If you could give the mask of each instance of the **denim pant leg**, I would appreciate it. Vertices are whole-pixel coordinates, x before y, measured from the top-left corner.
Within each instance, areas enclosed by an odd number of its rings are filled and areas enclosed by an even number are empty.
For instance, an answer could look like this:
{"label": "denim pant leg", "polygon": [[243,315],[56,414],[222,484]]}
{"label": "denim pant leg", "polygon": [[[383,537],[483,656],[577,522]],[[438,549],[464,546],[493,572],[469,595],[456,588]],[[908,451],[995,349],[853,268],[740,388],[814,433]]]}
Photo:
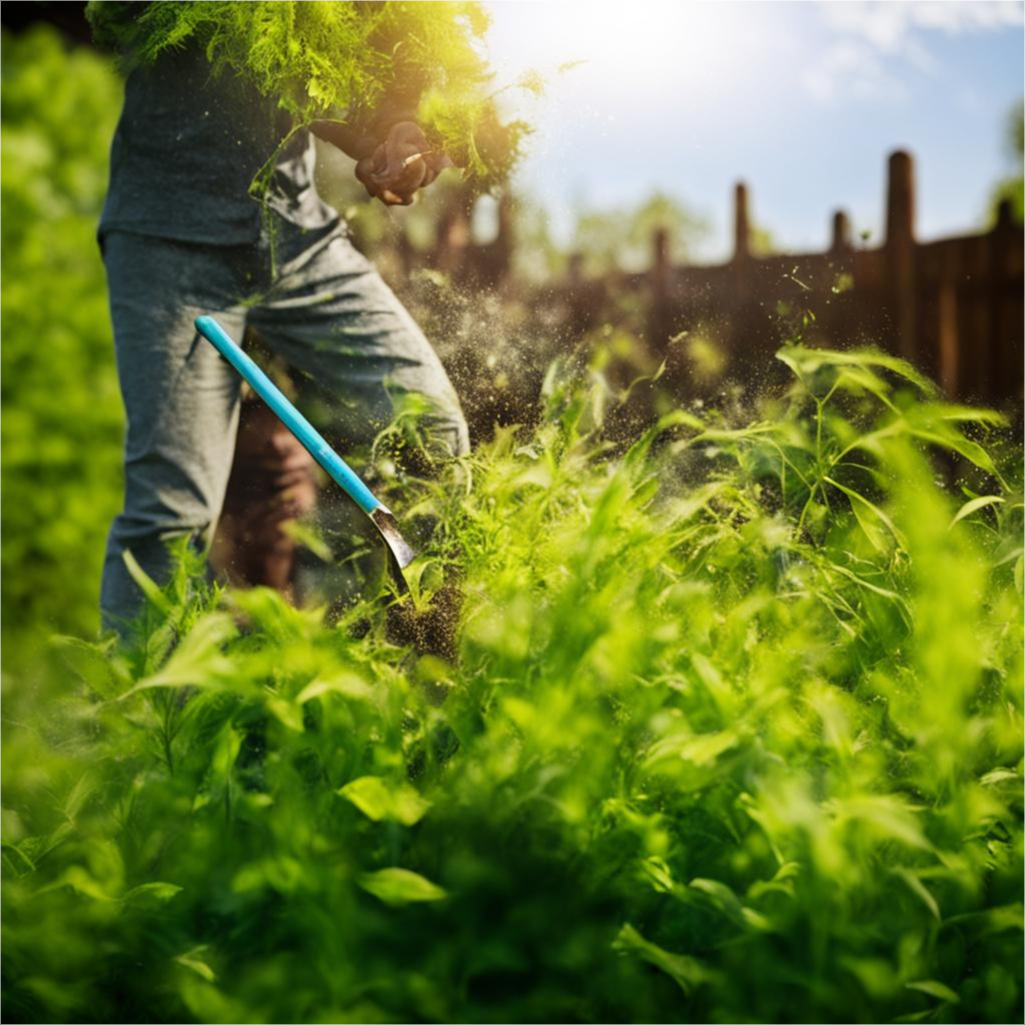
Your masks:
{"label": "denim pant leg", "polygon": [[366,443],[391,422],[395,412],[393,397],[413,393],[423,398],[427,411],[422,421],[432,441],[440,442],[450,455],[461,455],[470,449],[467,425],[457,397],[441,361],[412,317],[366,258],[357,251],[341,229],[318,242],[282,267],[281,276],[250,313],[250,320],[271,348],[326,393],[332,406],[330,432],[345,445]]}
{"label": "denim pant leg", "polygon": [[196,246],[113,231],[103,240],[118,369],[127,418],[125,453],[125,500],[123,512],[116,517],[108,538],[101,593],[104,627],[119,629],[141,609],[142,595],[124,565],[123,552],[129,550],[147,574],[162,583],[170,567],[165,541],[186,534],[208,542],[222,506],[233,453],[238,418],[240,385],[238,376],[196,332],[192,323],[198,314],[215,313],[227,331],[241,338],[246,314],[234,294],[239,282],[230,269],[239,250]]}

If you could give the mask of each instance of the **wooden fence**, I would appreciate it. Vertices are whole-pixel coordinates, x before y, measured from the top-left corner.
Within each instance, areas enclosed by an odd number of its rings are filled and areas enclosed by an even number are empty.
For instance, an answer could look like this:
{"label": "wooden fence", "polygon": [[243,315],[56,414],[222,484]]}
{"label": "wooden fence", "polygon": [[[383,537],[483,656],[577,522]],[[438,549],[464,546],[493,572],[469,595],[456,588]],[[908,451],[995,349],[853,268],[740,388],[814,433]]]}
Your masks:
{"label": "wooden fence", "polygon": [[[590,280],[581,273],[581,259],[570,258],[567,275],[538,289],[537,302],[551,302],[569,311],[574,331],[585,329],[606,313],[608,296],[634,293],[647,304],[647,342],[657,350],[679,332],[699,330],[713,338],[726,352],[736,375],[777,346],[788,330],[781,309],[815,314],[804,335],[810,343],[838,346],[875,345],[908,359],[938,380],[949,397],[1005,405],[1018,405],[1023,395],[1023,230],[1013,223],[1009,204],[1001,204],[995,225],[989,232],[925,242],[916,240],[914,167],[911,155],[900,150],[889,156],[885,238],[879,247],[860,246],[851,239],[848,217],[840,210],[833,217],[832,243],[826,252],[756,256],[751,253],[747,187],[739,183],[735,189],[734,252],[727,264],[674,266],[669,260],[670,240],[663,230],[653,233],[651,270],[640,274],[613,274]],[[507,199],[500,204],[497,238],[485,246],[472,242],[469,210],[456,205],[441,218],[429,263],[468,287],[520,289],[510,273],[516,230],[513,204]],[[408,271],[424,259],[405,246],[403,261]]]}

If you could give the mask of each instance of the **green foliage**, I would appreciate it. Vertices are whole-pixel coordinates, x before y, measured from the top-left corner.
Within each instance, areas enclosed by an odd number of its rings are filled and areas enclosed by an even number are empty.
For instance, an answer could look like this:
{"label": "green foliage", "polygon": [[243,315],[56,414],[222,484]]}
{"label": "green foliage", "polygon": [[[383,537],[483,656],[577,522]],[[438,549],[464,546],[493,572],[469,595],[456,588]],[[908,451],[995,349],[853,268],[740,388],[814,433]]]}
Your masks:
{"label": "green foliage", "polygon": [[1025,102],[1019,101],[1008,114],[1007,123],[1007,151],[1015,169],[1015,174],[997,183],[992,193],[990,219],[995,219],[997,209],[1001,201],[1006,200],[1010,202],[1013,220],[1020,225],[1025,219]]}
{"label": "green foliage", "polygon": [[[605,436],[602,413],[614,402],[595,365],[579,376],[554,367],[545,384],[545,419],[534,431],[506,429],[464,461],[463,486],[429,485],[406,495],[403,515],[431,514],[439,525],[413,576],[417,607],[439,607],[444,579],[457,576],[464,599],[455,665],[389,642],[386,592],[353,606],[335,626],[265,590],[220,594],[201,588],[185,548],[177,577],[154,599],[133,643],[120,650],[59,641],[65,679],[42,717],[15,695],[4,750],[4,996],[6,1013],[21,1020],[383,1021],[1005,1021],[1022,1013],[1022,502],[993,446],[999,417],[939,402],[931,385],[898,359],[787,348],[779,354],[795,377],[790,393],[751,424],[676,408],[627,447]],[[942,462],[961,479],[960,493],[937,480]]]}
{"label": "green foliage", "polygon": [[584,210],[578,213],[574,230],[573,249],[583,255],[587,272],[598,274],[617,269],[638,272],[650,266],[652,255],[651,249],[653,232],[660,228],[667,231],[671,249],[669,254],[671,262],[678,263],[686,260],[689,248],[707,234],[707,222],[688,210],[672,197],[657,192],[633,209]]}
{"label": "green foliage", "polygon": [[164,52],[193,39],[204,45],[215,72],[241,75],[292,115],[299,127],[341,108],[347,121],[357,126],[368,121],[382,100],[395,109],[415,110],[429,141],[452,158],[471,182],[485,188],[502,181],[515,163],[526,126],[521,121],[502,126],[497,116],[489,68],[481,53],[481,42],[489,21],[483,7],[477,2],[294,2],[223,2],[157,3],[145,5],[91,1],[86,9],[98,41],[122,53],[127,63],[150,63]]}
{"label": "green foliage", "polygon": [[38,628],[84,633],[94,630],[104,536],[120,499],[122,409],[114,367],[103,266],[94,234],[106,185],[107,151],[121,102],[121,86],[107,62],[85,49],[67,50],[54,31],[38,28],[18,37],[3,36],[2,139],[2,345],[3,633],[8,667],[17,651],[33,649]]}
{"label": "green foliage", "polygon": [[994,214],[1000,203],[1005,200],[1009,201],[1013,221],[1019,224],[1025,222],[1025,179],[1021,175],[1003,180],[996,188],[993,195]]}
{"label": "green foliage", "polygon": [[1020,162],[1025,152],[1025,101],[1019,100],[1009,113],[1007,120],[1007,147],[1010,154]]}

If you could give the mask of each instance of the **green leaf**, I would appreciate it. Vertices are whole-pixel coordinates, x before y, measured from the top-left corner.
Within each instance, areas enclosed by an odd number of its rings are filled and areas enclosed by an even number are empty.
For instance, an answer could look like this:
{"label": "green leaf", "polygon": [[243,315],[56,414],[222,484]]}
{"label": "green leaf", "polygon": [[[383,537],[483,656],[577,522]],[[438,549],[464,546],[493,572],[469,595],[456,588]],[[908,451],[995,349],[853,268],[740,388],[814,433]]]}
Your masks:
{"label": "green leaf", "polygon": [[286,728],[301,734],[304,730],[304,722],[301,707],[296,703],[287,699],[271,694],[265,698],[265,706]]}
{"label": "green leaf", "polygon": [[1014,546],[1008,547],[1006,540],[1000,547],[994,558],[993,568],[998,568],[1009,562],[1013,562],[1022,557],[1025,551],[1021,546]]}
{"label": "green leaf", "polygon": [[981,509],[992,505],[1004,503],[1004,498],[996,495],[988,495],[975,498],[965,503],[959,510],[950,523],[949,527],[953,528],[957,523]]}
{"label": "green leaf", "polygon": [[216,975],[212,968],[201,957],[208,949],[206,945],[200,945],[189,951],[174,958],[175,962],[189,969],[194,972],[206,981],[212,983],[216,981]]}
{"label": "green leaf", "polygon": [[887,839],[892,839],[913,848],[931,851],[932,847],[923,833],[919,822],[914,813],[915,809],[896,796],[865,793],[836,802],[837,819],[841,821],[845,819],[860,822]]}
{"label": "green leaf", "polygon": [[906,547],[906,542],[902,534],[895,525],[890,517],[880,508],[853,489],[849,488],[830,477],[826,476],[823,480],[839,490],[849,498],[854,513],[873,546],[882,551],[887,551],[886,547],[879,539],[878,532],[866,520],[865,513],[868,512],[884,525],[901,547]]}
{"label": "green leaf", "polygon": [[851,580],[861,587],[890,600],[902,607],[906,607],[905,599],[895,591],[876,585],[843,566],[836,563],[831,563],[828,568],[830,572],[835,572]]}
{"label": "green leaf", "polygon": [[903,868],[897,868],[893,872],[905,882],[915,895],[919,897],[937,921],[941,920],[941,914],[939,906],[932,894],[919,878],[910,870]]}
{"label": "green leaf", "polygon": [[715,974],[696,958],[670,952],[645,939],[630,923],[623,925],[613,943],[613,949],[621,953],[633,955],[663,971],[674,980],[686,996],[690,996],[696,987],[715,978]]}
{"label": "green leaf", "polygon": [[444,900],[448,895],[446,891],[419,874],[402,868],[388,868],[364,874],[357,880],[362,888],[390,906],[400,906],[415,902],[430,902]]}
{"label": "green leaf", "polygon": [[122,552],[122,558],[129,575],[151,603],[162,612],[166,614],[170,611],[171,604],[161,589],[145,572],[141,567],[130,550],[126,549]]}
{"label": "green leaf", "polygon": [[20,877],[30,874],[35,871],[36,866],[32,859],[17,845],[3,844],[0,848],[2,852],[3,878]]}
{"label": "green leaf", "polygon": [[927,979],[906,983],[906,988],[919,991],[947,1003],[960,1003],[960,996],[949,987],[936,980]]}
{"label": "green leaf", "polygon": [[63,803],[62,811],[69,820],[75,820],[90,797],[97,789],[98,784],[91,771],[86,771],[78,779],[69,792]]}
{"label": "green leaf", "polygon": [[693,735],[688,732],[674,734],[653,745],[643,763],[646,769],[660,771],[670,766],[673,762],[682,761],[701,767],[714,764],[720,755],[733,748],[741,741],[739,736],[733,729],[718,732]]}
{"label": "green leaf", "polygon": [[956,452],[1003,483],[1003,479],[987,451],[980,445],[951,430],[941,431],[916,428],[911,431],[914,436],[920,439]]}
{"label": "green leaf", "polygon": [[672,893],[676,885],[669,866],[662,857],[652,856],[645,859],[641,864],[643,877],[651,884],[656,891],[666,893]]}
{"label": "green leaf", "polygon": [[214,687],[238,675],[233,662],[221,652],[221,647],[238,633],[232,617],[226,613],[210,613],[199,620],[174,651],[162,669],[142,680],[123,694],[121,700],[147,689],[185,686]]}
{"label": "green leaf", "polygon": [[373,821],[391,820],[411,827],[422,818],[431,805],[409,783],[392,784],[377,776],[366,776],[356,779],[339,789],[337,793],[352,803]]}
{"label": "green leaf", "polygon": [[922,374],[912,365],[904,360],[878,351],[866,350],[855,352],[821,349],[807,349],[802,346],[785,346],[776,352],[776,358],[787,365],[802,381],[824,367],[846,368],[860,368],[875,367],[886,370],[912,384],[926,396],[937,395],[936,385]]}
{"label": "green leaf", "polygon": [[85,641],[74,637],[57,635],[51,638],[50,642],[62,655],[64,659],[76,674],[104,700],[109,700],[116,696],[121,681],[111,657],[111,651],[108,645]]}
{"label": "green leaf", "polygon": [[1006,782],[1013,782],[1018,783],[1022,782],[1022,776],[1021,772],[1005,768],[993,769],[978,779],[980,784],[987,787],[998,786]]}
{"label": "green leaf", "polygon": [[344,673],[328,679],[316,679],[304,687],[294,700],[300,705],[326,694],[335,693],[347,698],[363,701],[372,700],[374,693],[373,688],[357,675],[350,673]]}
{"label": "green leaf", "polygon": [[1008,420],[1004,414],[991,409],[947,403],[934,403],[930,405],[946,421],[957,423],[969,423],[997,427],[1007,426]]}
{"label": "green leaf", "polygon": [[122,902],[131,903],[148,899],[163,902],[169,901],[184,888],[180,886],[165,882],[150,882],[135,887],[122,896]]}
{"label": "green leaf", "polygon": [[1022,931],[1025,926],[1025,909],[1021,903],[1014,903],[956,915],[944,920],[943,927],[954,926],[966,926],[977,931],[978,935],[987,935],[1008,930]]}
{"label": "green leaf", "polygon": [[707,427],[699,418],[684,410],[678,409],[665,414],[636,441],[632,445],[624,457],[624,465],[633,466],[643,461],[647,455],[655,439],[667,430],[677,426],[687,426],[701,433]]}
{"label": "green leaf", "polygon": [[689,888],[699,893],[736,925],[743,929],[753,928],[762,931],[768,931],[771,927],[769,921],[758,912],[745,906],[731,888],[718,880],[695,878],[689,884]]}

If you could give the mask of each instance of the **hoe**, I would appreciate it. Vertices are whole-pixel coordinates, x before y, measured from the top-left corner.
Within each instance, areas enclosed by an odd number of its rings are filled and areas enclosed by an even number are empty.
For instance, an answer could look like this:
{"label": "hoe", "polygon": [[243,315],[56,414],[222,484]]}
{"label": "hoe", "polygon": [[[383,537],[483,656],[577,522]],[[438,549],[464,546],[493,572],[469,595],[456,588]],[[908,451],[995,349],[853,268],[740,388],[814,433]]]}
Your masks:
{"label": "hoe", "polygon": [[399,594],[409,593],[403,571],[414,560],[415,552],[401,534],[393,515],[373,494],[361,479],[255,363],[211,316],[201,316],[194,321],[198,332],[211,343],[248,383],[330,476],[370,519],[382,537],[389,553],[389,565]]}

